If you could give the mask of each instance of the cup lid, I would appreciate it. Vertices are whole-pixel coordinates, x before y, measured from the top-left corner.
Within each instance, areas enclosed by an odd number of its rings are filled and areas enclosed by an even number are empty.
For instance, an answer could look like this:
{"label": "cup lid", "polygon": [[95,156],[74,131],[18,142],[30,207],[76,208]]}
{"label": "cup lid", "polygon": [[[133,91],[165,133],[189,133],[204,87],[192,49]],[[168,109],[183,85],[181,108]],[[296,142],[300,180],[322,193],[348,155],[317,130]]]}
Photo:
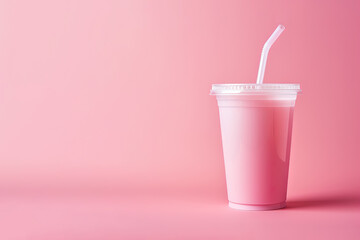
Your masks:
{"label": "cup lid", "polygon": [[212,84],[212,88],[210,92],[210,95],[228,95],[249,94],[296,94],[301,91],[300,86],[300,84]]}

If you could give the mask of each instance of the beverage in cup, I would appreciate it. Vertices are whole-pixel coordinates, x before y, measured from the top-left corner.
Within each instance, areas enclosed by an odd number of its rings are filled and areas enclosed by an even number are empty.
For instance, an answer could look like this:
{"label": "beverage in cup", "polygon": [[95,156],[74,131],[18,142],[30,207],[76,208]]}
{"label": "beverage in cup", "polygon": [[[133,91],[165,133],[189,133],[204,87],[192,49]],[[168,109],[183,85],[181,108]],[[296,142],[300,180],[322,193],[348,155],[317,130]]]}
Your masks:
{"label": "beverage in cup", "polygon": [[285,207],[287,187],[293,117],[295,102],[300,86],[295,84],[214,84],[210,93],[216,96],[219,108],[220,120],[228,197],[230,207],[247,210],[267,210]]}

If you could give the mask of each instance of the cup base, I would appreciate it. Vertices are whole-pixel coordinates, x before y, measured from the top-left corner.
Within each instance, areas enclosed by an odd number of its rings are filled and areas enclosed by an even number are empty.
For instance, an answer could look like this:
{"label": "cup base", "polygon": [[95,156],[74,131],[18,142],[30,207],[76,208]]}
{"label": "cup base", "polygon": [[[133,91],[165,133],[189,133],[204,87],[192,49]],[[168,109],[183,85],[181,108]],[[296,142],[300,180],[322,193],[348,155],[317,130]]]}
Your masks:
{"label": "cup base", "polygon": [[286,207],[286,202],[279,203],[275,204],[265,205],[257,205],[241,204],[237,203],[229,202],[229,207],[233,208],[234,209],[252,211],[258,211],[271,210],[280,209]]}

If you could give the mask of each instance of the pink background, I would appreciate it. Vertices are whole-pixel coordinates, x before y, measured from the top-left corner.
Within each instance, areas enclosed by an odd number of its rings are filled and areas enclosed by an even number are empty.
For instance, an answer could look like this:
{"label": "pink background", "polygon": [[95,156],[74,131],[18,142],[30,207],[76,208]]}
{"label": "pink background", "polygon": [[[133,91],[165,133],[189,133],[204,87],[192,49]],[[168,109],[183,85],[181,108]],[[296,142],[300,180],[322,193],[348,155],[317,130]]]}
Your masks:
{"label": "pink background", "polygon": [[[312,236],[320,238],[355,238],[360,236],[360,155],[359,151],[360,129],[359,63],[360,59],[360,1],[281,0],[231,1],[131,0],[75,1],[18,0],[0,2],[0,200],[1,224],[6,230],[0,232],[0,239],[133,239],[154,237],[167,239],[244,237],[249,240],[268,237],[302,239]],[[208,95],[212,83],[255,83],[262,45],[280,22],[287,28],[270,51],[264,83],[301,83],[303,93],[298,99],[295,112],[288,195],[289,209],[269,212],[240,212],[227,208],[226,190],[217,104],[215,98]]]}

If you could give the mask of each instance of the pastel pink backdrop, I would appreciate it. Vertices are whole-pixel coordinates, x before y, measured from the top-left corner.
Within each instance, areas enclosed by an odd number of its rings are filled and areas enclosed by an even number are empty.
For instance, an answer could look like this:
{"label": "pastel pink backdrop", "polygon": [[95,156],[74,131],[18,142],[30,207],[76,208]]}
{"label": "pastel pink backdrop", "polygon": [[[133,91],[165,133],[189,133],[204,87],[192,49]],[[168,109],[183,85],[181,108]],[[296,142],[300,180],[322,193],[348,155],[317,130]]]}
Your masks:
{"label": "pastel pink backdrop", "polygon": [[61,192],[114,193],[121,196],[139,194],[161,195],[174,194],[183,196],[206,195],[208,199],[218,199],[220,204],[226,204],[226,191],[218,112],[215,98],[208,95],[212,83],[255,83],[262,45],[279,23],[287,28],[270,51],[264,82],[269,83],[300,83],[304,93],[298,98],[295,110],[288,193],[289,198],[354,195],[360,195],[359,152],[360,130],[359,86],[360,33],[358,29],[360,1],[284,1],[280,0],[232,1],[157,1],[136,0],[132,1],[71,1],[20,0],[0,2],[0,185],[2,192]]}

